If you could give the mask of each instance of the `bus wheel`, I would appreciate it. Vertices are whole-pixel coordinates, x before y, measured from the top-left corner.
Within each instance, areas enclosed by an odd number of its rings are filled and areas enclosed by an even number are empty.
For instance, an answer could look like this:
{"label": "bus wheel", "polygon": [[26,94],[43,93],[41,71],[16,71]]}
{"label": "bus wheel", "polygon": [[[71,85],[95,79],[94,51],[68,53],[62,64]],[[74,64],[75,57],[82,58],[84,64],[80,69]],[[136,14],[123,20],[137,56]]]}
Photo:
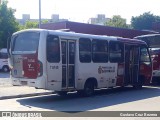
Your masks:
{"label": "bus wheel", "polygon": [[9,67],[7,66],[3,66],[2,71],[4,72],[8,72],[9,71]]}
{"label": "bus wheel", "polygon": [[84,91],[82,92],[84,92],[84,96],[88,97],[93,95],[94,93],[94,86],[93,82],[87,82],[84,87]]}
{"label": "bus wheel", "polygon": [[56,91],[56,95],[57,94],[60,96],[66,96],[67,94],[67,92],[65,91]]}

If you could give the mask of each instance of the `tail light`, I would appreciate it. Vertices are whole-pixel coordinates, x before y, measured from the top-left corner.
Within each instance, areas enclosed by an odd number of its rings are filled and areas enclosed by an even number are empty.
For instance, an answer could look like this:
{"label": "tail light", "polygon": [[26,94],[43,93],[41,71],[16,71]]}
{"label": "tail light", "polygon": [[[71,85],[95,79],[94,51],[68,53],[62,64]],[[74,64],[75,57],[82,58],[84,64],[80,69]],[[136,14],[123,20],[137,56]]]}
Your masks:
{"label": "tail light", "polygon": [[43,74],[43,65],[41,61],[38,61],[37,68],[38,77],[42,76]]}

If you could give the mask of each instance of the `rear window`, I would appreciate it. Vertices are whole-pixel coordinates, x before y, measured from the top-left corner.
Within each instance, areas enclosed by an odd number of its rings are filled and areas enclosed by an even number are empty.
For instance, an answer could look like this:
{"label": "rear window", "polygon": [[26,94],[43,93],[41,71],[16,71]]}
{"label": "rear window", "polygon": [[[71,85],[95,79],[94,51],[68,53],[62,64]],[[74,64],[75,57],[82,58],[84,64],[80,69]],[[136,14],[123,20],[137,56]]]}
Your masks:
{"label": "rear window", "polygon": [[13,46],[13,51],[35,51],[37,50],[40,36],[40,33],[38,32],[24,32],[26,33],[21,33],[14,37]]}

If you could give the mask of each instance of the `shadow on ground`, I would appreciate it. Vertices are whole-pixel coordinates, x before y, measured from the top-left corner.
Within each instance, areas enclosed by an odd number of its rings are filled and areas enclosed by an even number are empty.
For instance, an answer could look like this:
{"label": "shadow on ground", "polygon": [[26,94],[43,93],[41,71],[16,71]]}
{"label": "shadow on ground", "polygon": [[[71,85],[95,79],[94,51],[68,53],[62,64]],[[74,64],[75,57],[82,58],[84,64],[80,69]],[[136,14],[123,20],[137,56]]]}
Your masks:
{"label": "shadow on ground", "polygon": [[59,111],[81,111],[85,111],[92,110],[109,106],[111,106],[126,103],[155,97],[160,96],[160,88],[158,87],[145,87],[141,90],[135,90],[131,87],[126,87],[128,88],[119,88],[96,91],[95,96],[89,97],[84,97],[80,96],[75,93],[71,93],[64,97],[56,95],[42,96],[31,98],[26,98],[17,100],[20,104],[26,106],[31,107],[35,107],[52,110]]}

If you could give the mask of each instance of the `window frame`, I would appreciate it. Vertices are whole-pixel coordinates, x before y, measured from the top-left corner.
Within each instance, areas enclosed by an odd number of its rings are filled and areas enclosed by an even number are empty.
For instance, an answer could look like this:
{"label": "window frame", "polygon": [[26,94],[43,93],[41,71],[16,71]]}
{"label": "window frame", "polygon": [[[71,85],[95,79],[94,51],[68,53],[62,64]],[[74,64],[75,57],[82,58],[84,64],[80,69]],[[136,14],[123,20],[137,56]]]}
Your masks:
{"label": "window frame", "polygon": [[[108,62],[108,41],[107,40],[97,39],[92,39],[92,61],[95,63],[107,63]],[[99,55],[97,56],[101,55],[100,60],[98,60],[94,59],[94,54]],[[103,46],[104,48],[101,52],[99,49],[102,49],[97,47],[99,47],[100,44],[105,45]],[[96,42],[95,47],[98,48],[98,50],[95,50],[94,49],[94,45],[93,47],[94,43],[95,42]],[[104,58],[106,54],[106,61]],[[107,49],[105,49],[106,47]]]}
{"label": "window frame", "polygon": [[[37,51],[39,45],[39,41],[40,41],[40,32],[30,31],[29,32],[23,32],[19,34],[17,34],[12,38],[13,41],[11,42],[12,44],[11,46],[13,47],[11,48],[13,52],[22,51],[24,52],[24,51],[30,51],[31,52],[31,51]],[[22,40],[19,41],[16,40],[19,39],[19,37],[23,36],[23,35],[26,35],[26,34],[35,34],[35,33],[38,34],[38,40],[37,40],[37,44],[35,44],[36,46],[34,47],[35,48],[35,50],[15,50],[15,49],[21,49],[16,47],[16,44],[17,42],[22,42]],[[27,40],[26,41],[27,41]],[[33,45],[34,45],[34,44]]]}
{"label": "window frame", "polygon": [[[108,54],[109,58],[109,61],[112,63],[119,63],[124,62],[124,43],[123,43],[119,41],[109,41],[109,48],[108,46],[109,50],[109,56]],[[111,52],[111,47],[113,43],[116,44],[118,44],[121,50],[120,52],[116,52],[116,50],[114,53],[121,53],[121,57],[117,58],[119,57],[115,58],[112,58],[111,60],[111,53],[112,53],[114,52]]]}
{"label": "window frame", "polygon": [[[59,36],[50,34],[48,34],[46,40],[46,58],[49,63],[59,63],[61,59],[60,54],[61,54],[60,49],[60,40]],[[48,54],[49,56],[48,50],[49,52],[49,46],[50,48],[52,47],[47,45],[52,45],[50,44],[52,43],[48,44],[49,37],[48,39],[49,36],[54,37],[50,39],[54,40],[52,39],[57,38],[58,42],[58,49],[57,47],[58,51],[57,49],[58,53],[56,57],[57,57],[57,60],[54,60],[51,56],[51,58],[49,58]],[[53,56],[55,55],[53,54],[52,54]],[[53,50],[53,49],[52,48],[52,50]],[[52,61],[51,59],[52,58]]]}
{"label": "window frame", "polygon": [[[79,38],[79,60],[81,63],[91,63],[92,62],[92,51],[91,48],[92,48],[92,42],[90,38]],[[81,48],[82,43],[86,43],[87,39],[89,43],[88,45],[90,46],[90,49],[88,49],[88,51],[85,51],[85,50],[82,51]],[[91,57],[89,57],[89,60],[88,61],[87,60],[82,60],[82,55],[81,55],[82,52],[85,55],[85,54]],[[83,41],[83,42],[82,41]],[[85,41],[85,42],[84,42]],[[81,43],[82,42],[82,43]],[[84,46],[84,45],[83,46]]]}

